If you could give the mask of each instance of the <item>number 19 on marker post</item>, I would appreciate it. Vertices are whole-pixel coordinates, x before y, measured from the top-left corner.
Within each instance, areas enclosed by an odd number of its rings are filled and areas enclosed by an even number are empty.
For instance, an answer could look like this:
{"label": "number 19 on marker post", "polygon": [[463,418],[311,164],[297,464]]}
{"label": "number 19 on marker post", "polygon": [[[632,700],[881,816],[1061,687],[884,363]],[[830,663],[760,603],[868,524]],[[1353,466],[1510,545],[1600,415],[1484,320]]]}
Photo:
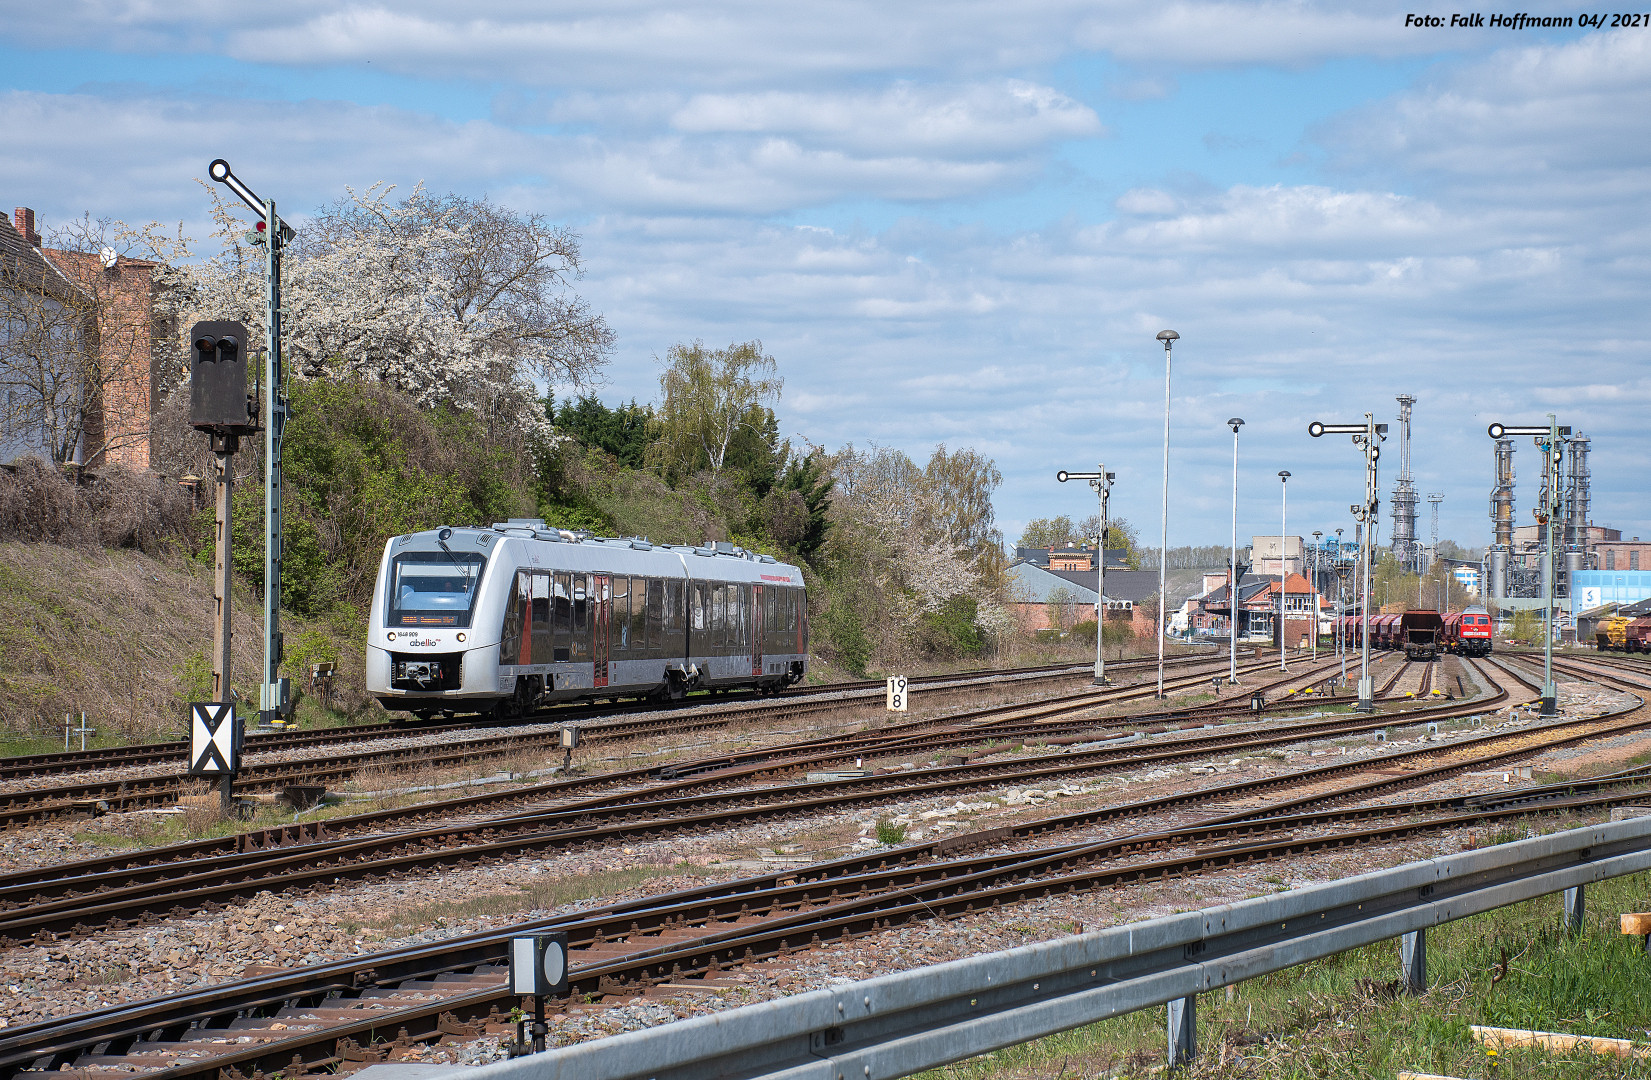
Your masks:
{"label": "number 19 on marker post", "polygon": [[895,712],[906,712],[908,707],[907,680],[906,676],[892,676],[887,679],[887,710]]}

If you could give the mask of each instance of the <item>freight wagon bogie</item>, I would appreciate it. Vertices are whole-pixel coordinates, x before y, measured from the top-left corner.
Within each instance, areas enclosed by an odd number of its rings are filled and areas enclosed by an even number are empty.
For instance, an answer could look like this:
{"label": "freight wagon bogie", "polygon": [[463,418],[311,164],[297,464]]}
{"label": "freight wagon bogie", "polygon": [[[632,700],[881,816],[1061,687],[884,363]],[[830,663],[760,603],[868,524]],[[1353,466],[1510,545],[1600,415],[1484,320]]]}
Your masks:
{"label": "freight wagon bogie", "polygon": [[798,568],[721,543],[688,548],[570,534],[531,520],[496,524],[490,529],[444,529],[390,539],[386,547],[373,602],[367,662],[367,687],[386,707],[425,716],[463,712],[521,716],[541,704],[603,698],[680,700],[694,689],[755,689],[771,693],[802,679],[807,671],[806,595]]}

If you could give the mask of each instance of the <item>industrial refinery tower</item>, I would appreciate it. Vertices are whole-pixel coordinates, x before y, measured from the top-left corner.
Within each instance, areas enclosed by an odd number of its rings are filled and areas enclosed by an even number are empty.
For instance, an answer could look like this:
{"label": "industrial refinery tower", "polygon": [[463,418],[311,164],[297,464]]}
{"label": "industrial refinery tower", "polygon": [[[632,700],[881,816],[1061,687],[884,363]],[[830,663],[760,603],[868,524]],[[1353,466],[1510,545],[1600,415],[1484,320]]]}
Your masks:
{"label": "industrial refinery tower", "polygon": [[1489,598],[1498,599],[1536,598],[1542,595],[1542,554],[1546,549],[1546,531],[1551,527],[1557,530],[1556,596],[1569,597],[1572,573],[1595,569],[1588,517],[1590,502],[1589,437],[1579,432],[1568,440],[1562,472],[1554,467],[1551,457],[1544,456],[1538,507],[1549,505],[1549,492],[1556,484],[1561,495],[1559,516],[1551,523],[1538,516],[1536,527],[1526,533],[1528,539],[1518,540],[1514,510],[1515,472],[1513,463],[1514,441],[1505,437],[1495,441],[1495,474],[1489,512],[1493,525],[1493,543],[1486,553]]}
{"label": "industrial refinery tower", "polygon": [[1392,527],[1391,548],[1394,558],[1405,571],[1420,574],[1423,570],[1422,548],[1416,536],[1416,520],[1418,497],[1411,465],[1411,445],[1410,434],[1411,408],[1417,399],[1405,393],[1396,397],[1400,405],[1398,438],[1399,454],[1399,472],[1392,497],[1391,510]]}

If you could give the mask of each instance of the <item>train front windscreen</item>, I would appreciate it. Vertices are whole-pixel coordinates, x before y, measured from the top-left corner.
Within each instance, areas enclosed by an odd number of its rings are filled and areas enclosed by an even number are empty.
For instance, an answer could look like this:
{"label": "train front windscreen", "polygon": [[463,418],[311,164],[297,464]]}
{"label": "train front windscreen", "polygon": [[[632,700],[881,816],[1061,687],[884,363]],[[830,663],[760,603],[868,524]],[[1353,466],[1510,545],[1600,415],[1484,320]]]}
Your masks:
{"label": "train front windscreen", "polygon": [[479,584],[486,561],[484,556],[471,552],[419,551],[400,554],[392,559],[385,624],[392,627],[469,627]]}

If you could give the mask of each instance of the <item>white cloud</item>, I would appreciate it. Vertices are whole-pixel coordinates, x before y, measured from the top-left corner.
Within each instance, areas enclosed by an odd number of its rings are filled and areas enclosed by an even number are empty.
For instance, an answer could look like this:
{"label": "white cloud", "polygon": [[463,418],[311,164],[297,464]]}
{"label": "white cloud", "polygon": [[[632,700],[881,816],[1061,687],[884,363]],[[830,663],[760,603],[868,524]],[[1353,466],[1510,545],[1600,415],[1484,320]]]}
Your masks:
{"label": "white cloud", "polygon": [[899,85],[875,93],[825,93],[696,94],[668,117],[674,131],[697,134],[783,134],[867,154],[918,153],[947,157],[1010,154],[1036,150],[1055,140],[1103,135],[1101,121],[1091,109],[1048,87],[1013,79],[998,83],[961,87]]}
{"label": "white cloud", "polygon": [[1344,56],[1393,56],[1478,47],[1472,42],[1403,29],[1403,12],[1390,4],[1198,3],[1153,4],[1134,0],[1030,0],[1020,3],[842,0],[799,6],[726,0],[687,7],[665,1],[547,6],[506,0],[455,5],[437,0],[411,0],[393,5],[296,0],[276,7],[144,0],[83,0],[12,11],[7,33],[35,47],[93,47],[112,51],[217,52],[245,60],[301,67],[372,64],[374,68],[421,77],[506,80],[525,85],[583,87],[790,85],[863,74],[1004,73],[1052,63],[1084,51],[1103,52],[1144,67],[1261,64],[1298,66]]}
{"label": "white cloud", "polygon": [[1478,199],[1493,198],[1537,211],[1530,223],[1540,226],[1589,205],[1643,198],[1645,169],[1651,164],[1651,113],[1628,104],[1651,99],[1651,35],[1602,31],[1565,44],[1509,48],[1475,64],[1437,71],[1425,84],[1392,100],[1357,109],[1327,125],[1322,136],[1339,154],[1341,168],[1376,173],[1401,172]]}
{"label": "white cloud", "polygon": [[[1292,469],[1292,519],[1340,522],[1361,480],[1352,451],[1306,438],[1309,418],[1392,415],[1394,393],[1416,392],[1420,482],[1447,493],[1445,533],[1479,540],[1489,465],[1486,422],[1554,410],[1594,436],[1597,516],[1651,534],[1637,452],[1651,385],[1645,376],[1647,259],[1645,56],[1631,34],[1507,52],[1488,62],[1434,72],[1415,89],[1324,127],[1339,170],[1312,183],[1184,183],[1148,161],[1118,163],[1133,189],[1082,204],[1090,189],[1034,189],[1075,209],[1006,225],[977,201],[1046,180],[1064,142],[1099,137],[1102,118],[1039,81],[1010,82],[1004,65],[1093,47],[1184,78],[1185,62],[1295,64],[1328,55],[1393,53],[1388,12],[1363,7],[1273,6],[1273,41],[1228,6],[1087,6],[1084,44],[1066,42],[1076,7],[830,8],[803,20],[779,8],[713,8],[673,40],[664,9],[476,8],[461,25],[430,7],[332,9],[300,1],[274,13],[201,6],[202,42],[247,51],[263,25],[282,35],[318,27],[316,63],[371,59],[405,71],[521,80],[498,119],[457,124],[411,110],[329,101],[235,101],[94,88],[72,95],[5,93],[10,152],[0,163],[4,190],[49,215],[202,216],[203,146],[228,147],[239,172],[295,209],[380,178],[481,194],[578,222],[591,272],[584,289],[621,334],[610,394],[648,400],[657,384],[653,358],[677,341],[764,339],[788,376],[781,423],[820,442],[893,442],[920,456],[937,441],[992,449],[1008,479],[997,505],[1004,520],[1090,510],[1089,493],[1055,485],[1052,471],[1104,458],[1121,473],[1116,505],[1139,525],[1156,526],[1162,362],[1156,331],[1177,328],[1172,541],[1225,536],[1230,415],[1244,415],[1241,530],[1273,527],[1277,468]],[[178,9],[112,5],[100,11],[132,41],[201,48]],[[807,207],[864,200],[911,205],[927,215],[872,229],[814,219]],[[51,8],[15,33],[50,36]],[[253,133],[277,133],[279,151],[263,151]],[[1112,202],[1118,220],[1084,218]]]}

